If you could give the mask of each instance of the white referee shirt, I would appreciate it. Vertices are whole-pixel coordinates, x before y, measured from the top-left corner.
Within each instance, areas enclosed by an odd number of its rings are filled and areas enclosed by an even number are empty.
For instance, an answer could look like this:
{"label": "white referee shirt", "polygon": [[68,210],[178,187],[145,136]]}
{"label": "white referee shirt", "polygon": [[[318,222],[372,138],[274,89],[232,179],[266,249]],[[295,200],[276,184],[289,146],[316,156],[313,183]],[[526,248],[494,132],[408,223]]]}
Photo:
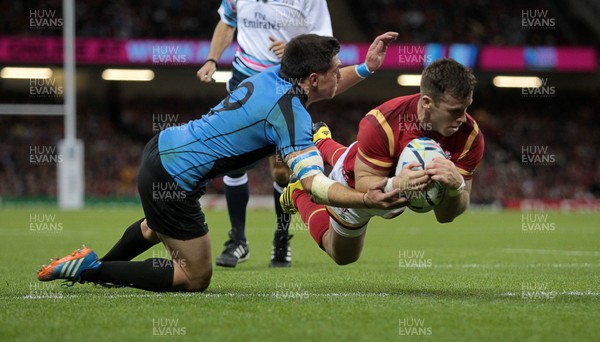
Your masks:
{"label": "white referee shirt", "polygon": [[236,70],[248,76],[253,75],[267,68],[280,63],[280,59],[269,48],[272,43],[268,36],[287,42],[298,35],[312,33],[324,36],[333,36],[330,16],[327,6],[326,0],[223,0],[218,11],[223,22],[237,29],[237,39],[239,47],[236,53],[233,65]]}

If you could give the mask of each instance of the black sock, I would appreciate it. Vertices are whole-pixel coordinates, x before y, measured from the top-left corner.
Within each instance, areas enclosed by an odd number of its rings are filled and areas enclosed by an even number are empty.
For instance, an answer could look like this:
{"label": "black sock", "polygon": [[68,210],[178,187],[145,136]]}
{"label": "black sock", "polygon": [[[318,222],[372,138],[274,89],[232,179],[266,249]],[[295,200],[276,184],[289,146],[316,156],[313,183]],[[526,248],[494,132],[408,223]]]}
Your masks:
{"label": "black sock", "polygon": [[231,226],[232,238],[236,240],[241,240],[246,241],[245,231],[246,209],[249,198],[249,188],[246,174],[236,176],[234,181],[240,180],[240,184],[245,177],[247,182],[235,186],[225,185],[225,193],[228,210]]}
{"label": "black sock", "polygon": [[142,219],[132,224],[129,228],[127,228],[121,238],[105,256],[100,259],[102,261],[128,261],[139,255],[156,244],[147,241],[143,236],[141,229],[141,222],[145,219]]}
{"label": "black sock", "polygon": [[274,240],[276,243],[281,240],[281,238],[288,235],[289,225],[290,225],[291,215],[284,212],[280,204],[279,199],[282,192],[283,187],[286,187],[278,184],[275,182],[273,183],[274,189],[273,193],[274,197],[274,203],[276,215],[277,226],[274,235]]}
{"label": "black sock", "polygon": [[171,290],[173,283],[174,266],[172,260],[157,258],[152,258],[144,261],[135,262],[129,261],[114,261],[102,262],[101,267],[95,270],[87,270],[82,272],[81,279],[85,281],[111,283],[150,291],[163,292]]}

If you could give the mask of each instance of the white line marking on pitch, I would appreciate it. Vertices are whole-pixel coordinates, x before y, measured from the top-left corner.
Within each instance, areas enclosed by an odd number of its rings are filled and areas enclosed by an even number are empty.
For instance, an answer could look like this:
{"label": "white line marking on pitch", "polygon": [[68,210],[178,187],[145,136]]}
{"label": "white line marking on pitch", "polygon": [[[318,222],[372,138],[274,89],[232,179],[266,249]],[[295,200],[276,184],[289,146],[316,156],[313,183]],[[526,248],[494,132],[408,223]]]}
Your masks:
{"label": "white line marking on pitch", "polygon": [[[280,297],[285,300],[285,295],[279,295],[276,293],[238,293],[227,292],[223,293],[174,293],[165,295],[161,294],[106,294],[95,296],[101,298],[155,298],[163,296],[168,297],[193,297],[200,296],[208,298],[222,298],[226,297],[245,298],[255,298],[259,297],[268,298],[276,298]],[[317,293],[299,292],[308,297],[386,297],[393,295],[389,293]],[[27,295],[20,298],[22,299],[73,299],[83,297],[82,295],[76,294],[61,294],[56,296],[45,296]],[[292,299],[294,298],[292,293],[288,299]]]}
{"label": "white line marking on pitch", "polygon": [[600,251],[587,251],[565,250],[556,250],[534,249],[520,249],[506,248],[501,250],[506,253],[525,254],[534,254],[553,255],[557,255],[580,256],[600,256]]}
{"label": "white line marking on pitch", "polygon": [[[166,295],[160,294],[106,294],[93,297],[114,299],[123,298],[154,298],[163,296],[167,297],[190,297],[221,298],[277,298],[282,300],[291,299],[307,299],[311,297],[323,297],[327,298],[336,297],[377,297],[404,296],[402,292],[397,294],[387,293],[307,293],[300,298],[279,296],[275,293],[239,293],[226,292],[222,293],[178,293]],[[556,292],[556,294],[564,296],[587,297],[595,297],[600,296],[600,292],[595,292],[589,290],[585,291],[568,291]],[[23,299],[76,299],[84,296],[76,294],[66,294],[59,296],[36,296],[28,295],[19,298]],[[507,292],[497,295],[503,297],[519,297],[522,293],[512,292]],[[406,296],[410,296],[414,294],[406,294]],[[85,297],[89,297],[88,293]]]}
{"label": "white line marking on pitch", "polygon": [[[596,264],[590,263],[537,263],[533,264],[434,264],[430,266],[436,268],[589,268],[600,267],[600,263]],[[415,269],[420,267],[404,267],[407,269]],[[426,266],[421,268],[427,268]]]}
{"label": "white line marking on pitch", "polygon": [[[590,296],[595,297],[600,296],[600,292],[594,292],[587,290],[589,291],[566,291],[558,292],[552,291],[550,292],[554,292],[559,295],[576,296]],[[508,292],[500,295],[500,296],[507,297],[518,297],[522,295],[522,293]]]}

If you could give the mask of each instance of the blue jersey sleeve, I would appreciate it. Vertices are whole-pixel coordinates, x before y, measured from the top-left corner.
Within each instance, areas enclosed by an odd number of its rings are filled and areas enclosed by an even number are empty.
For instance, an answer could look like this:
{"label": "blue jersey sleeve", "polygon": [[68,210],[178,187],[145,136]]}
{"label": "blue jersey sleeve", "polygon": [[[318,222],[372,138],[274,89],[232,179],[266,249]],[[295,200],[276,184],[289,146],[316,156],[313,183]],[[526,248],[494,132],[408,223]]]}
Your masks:
{"label": "blue jersey sleeve", "polygon": [[280,98],[277,104],[269,118],[266,133],[268,138],[277,148],[281,155],[285,158],[289,153],[305,149],[314,145],[312,141],[312,121],[310,115],[305,108],[298,97],[291,94],[286,94]]}

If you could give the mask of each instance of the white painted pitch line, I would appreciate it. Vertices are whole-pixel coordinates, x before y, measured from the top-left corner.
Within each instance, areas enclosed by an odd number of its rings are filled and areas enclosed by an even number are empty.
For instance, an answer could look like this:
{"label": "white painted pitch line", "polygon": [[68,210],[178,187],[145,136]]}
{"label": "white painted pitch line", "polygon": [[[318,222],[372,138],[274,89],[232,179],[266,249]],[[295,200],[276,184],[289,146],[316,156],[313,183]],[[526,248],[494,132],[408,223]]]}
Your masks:
{"label": "white painted pitch line", "polygon": [[[293,299],[296,297],[300,299],[311,297],[323,297],[327,298],[342,297],[387,297],[393,295],[389,293],[361,293],[357,292],[353,293],[309,293],[305,291],[283,291],[283,294],[271,293],[234,293],[230,292],[220,293],[176,293],[165,295],[165,297],[194,297],[217,298],[270,298]],[[155,298],[163,296],[163,294],[103,294],[96,297],[105,298]],[[84,296],[76,294],[58,294],[46,296],[27,295],[19,298],[24,299],[76,299]]]}
{"label": "white painted pitch line", "polygon": [[500,250],[506,253],[521,254],[532,254],[553,255],[557,255],[578,256],[600,256],[600,251],[588,251],[566,250],[556,250],[534,249],[521,249],[505,248]]}
{"label": "white painted pitch line", "polygon": [[[170,294],[165,297],[192,297],[215,298],[277,298],[282,300],[301,299],[307,299],[312,297],[323,298],[341,298],[380,297],[398,296],[403,294],[379,293],[313,293],[301,292],[302,296],[294,296],[293,294],[288,296],[282,295],[279,296],[275,293],[238,293],[226,292],[224,293],[194,293]],[[113,299],[126,298],[154,298],[164,296],[161,294],[104,294],[96,297]],[[551,291],[558,295],[580,297],[596,297],[600,296],[600,292],[588,291],[560,291],[562,292]],[[76,299],[84,296],[73,294],[65,294],[63,295],[41,296],[36,296],[28,295],[19,298],[23,299]],[[520,292],[507,292],[497,295],[501,297],[518,297],[522,295]],[[408,297],[413,294],[407,294]],[[90,297],[87,294],[85,297]]]}
{"label": "white painted pitch line", "polygon": [[22,297],[22,299],[61,299],[66,298],[66,295],[62,295],[61,293],[56,293],[58,294],[42,295],[27,295]]}
{"label": "white painted pitch line", "polygon": [[[536,263],[534,264],[434,264],[430,266],[433,268],[591,268],[600,267],[600,263],[595,264],[593,263]],[[404,268],[411,269],[411,267],[402,267]],[[420,268],[418,267],[412,267],[415,268]],[[423,268],[428,268],[426,267],[420,267]]]}
{"label": "white painted pitch line", "polygon": [[[595,297],[600,296],[600,292],[595,292],[587,290],[588,291],[564,291],[560,292],[552,291],[544,291],[550,293],[554,293],[558,295],[569,296],[586,296]],[[519,292],[508,292],[500,295],[500,296],[505,297],[519,297],[523,294]]]}
{"label": "white painted pitch line", "polygon": [[593,292],[588,290],[588,291],[581,292],[579,291],[570,291],[562,292],[561,294],[576,296],[599,296],[600,294],[600,292]]}

